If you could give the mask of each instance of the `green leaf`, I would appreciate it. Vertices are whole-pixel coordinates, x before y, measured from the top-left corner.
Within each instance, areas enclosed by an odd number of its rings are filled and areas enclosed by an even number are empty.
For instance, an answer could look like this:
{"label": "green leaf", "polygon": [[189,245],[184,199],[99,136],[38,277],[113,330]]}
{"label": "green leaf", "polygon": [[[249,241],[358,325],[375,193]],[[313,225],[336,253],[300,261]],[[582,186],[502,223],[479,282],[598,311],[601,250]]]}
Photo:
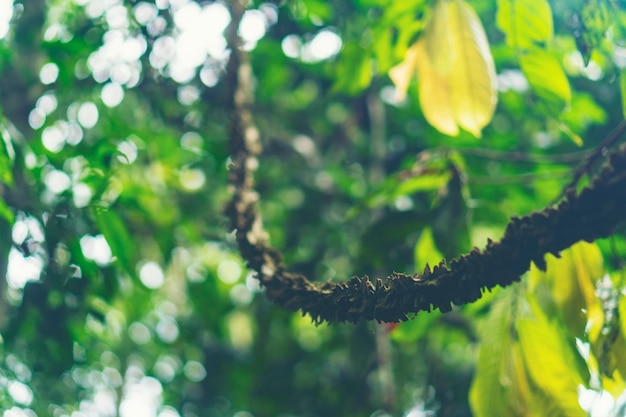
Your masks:
{"label": "green leaf", "polygon": [[532,48],[520,54],[519,59],[522,70],[536,94],[544,100],[548,106],[548,108],[556,114],[560,113],[563,109],[571,100],[571,89],[567,78],[561,65],[555,56],[540,48]]}
{"label": "green leaf", "polygon": [[433,214],[433,219],[431,223],[434,238],[437,246],[441,251],[446,259],[450,259],[470,250],[471,248],[471,241],[469,231],[469,224],[468,209],[466,201],[468,197],[468,191],[461,178],[461,173],[457,167],[451,164],[450,169],[452,174],[450,180],[444,190],[441,191],[439,200]]}
{"label": "green leaf", "polygon": [[111,249],[112,253],[120,264],[131,276],[136,275],[134,271],[136,254],[135,249],[136,245],[118,213],[111,208],[94,207],[93,213],[97,226],[104,236]]}
{"label": "green leaf", "polygon": [[626,340],[626,295],[622,295],[619,299],[618,310],[618,314],[620,322],[620,328],[622,337]]}
{"label": "green leaf", "polygon": [[431,266],[437,265],[444,257],[437,248],[435,242],[432,229],[429,227],[425,227],[422,231],[415,247],[414,256],[416,268],[418,270],[422,270],[427,263]]}
{"label": "green leaf", "polygon": [[370,265],[372,269],[383,269],[388,265],[394,262],[395,252],[380,250],[381,247],[391,247],[404,240],[411,234],[420,230],[428,224],[428,214],[414,210],[401,212],[391,212],[377,220],[363,233],[361,241],[358,259],[366,265]]}
{"label": "green leaf", "polygon": [[612,3],[607,0],[585,0],[581,13],[575,13],[576,19],[571,19],[578,24],[574,27],[573,31],[577,47],[583,58],[585,65],[588,65],[593,49],[598,47],[604,38],[607,31],[615,19],[616,7]]}
{"label": "green leaf", "polygon": [[415,342],[423,338],[429,331],[438,318],[443,314],[438,310],[434,310],[427,314],[419,314],[414,318],[408,321],[400,323],[390,334],[390,337],[393,341],[401,343],[408,343]]}
{"label": "green leaf", "polygon": [[402,180],[397,176],[390,178],[384,182],[381,188],[366,198],[366,204],[371,207],[375,207],[392,203],[398,198],[404,196],[408,196],[417,193],[441,190],[449,181],[452,174],[448,171],[439,171],[434,168],[431,172],[409,177],[406,180]]}
{"label": "green leaf", "polygon": [[344,45],[340,54],[340,58],[336,68],[336,79],[332,89],[335,91],[341,91],[350,94],[356,94],[368,87],[371,81],[373,74],[372,61],[370,53],[362,48],[358,43],[351,42]]}
{"label": "green leaf", "polygon": [[469,397],[474,417],[528,416],[530,390],[526,373],[523,366],[521,349],[514,339],[512,310],[511,306],[515,304],[516,292],[509,289],[501,291],[501,296],[493,305],[486,320],[480,325],[479,332],[481,342],[476,367],[476,372],[470,388]]}
{"label": "green leaf", "polygon": [[377,68],[377,72],[380,74],[384,74],[393,66],[394,62],[392,43],[393,31],[388,27],[376,31],[372,46],[374,54],[376,58]]}
{"label": "green leaf", "polygon": [[0,218],[1,218],[5,219],[8,223],[12,225],[14,223],[15,217],[13,212],[8,206],[5,202],[4,200],[0,199]]}
{"label": "green leaf", "polygon": [[323,0],[302,0],[302,4],[305,8],[308,16],[312,21],[320,20],[325,21],[333,17],[333,9],[329,3]]}
{"label": "green leaf", "polygon": [[422,175],[410,178],[398,184],[393,193],[393,198],[409,195],[419,192],[438,190],[446,185],[450,178],[450,172],[444,172],[442,173],[437,173],[430,175]]}
{"label": "green leaf", "polygon": [[583,134],[591,124],[602,124],[606,122],[607,118],[607,111],[597,103],[592,95],[590,94],[577,91],[572,97],[570,105],[562,114],[560,119],[576,134]]}
{"label": "green leaf", "polygon": [[621,8],[618,7],[615,14],[615,22],[611,29],[611,37],[613,41],[617,44],[623,44],[626,39],[626,11],[623,7]]}
{"label": "green leaf", "polygon": [[5,128],[1,128],[0,135],[0,181],[8,185],[13,185],[13,175],[12,170],[15,153],[9,134]]}
{"label": "green leaf", "polygon": [[496,20],[497,26],[505,33],[507,44],[513,48],[522,50],[531,48],[539,44],[545,44],[553,37],[553,21],[551,8],[547,0],[498,0]]}
{"label": "green leaf", "polygon": [[620,91],[621,95],[622,113],[623,117],[626,118],[626,70],[622,70],[620,73]]}

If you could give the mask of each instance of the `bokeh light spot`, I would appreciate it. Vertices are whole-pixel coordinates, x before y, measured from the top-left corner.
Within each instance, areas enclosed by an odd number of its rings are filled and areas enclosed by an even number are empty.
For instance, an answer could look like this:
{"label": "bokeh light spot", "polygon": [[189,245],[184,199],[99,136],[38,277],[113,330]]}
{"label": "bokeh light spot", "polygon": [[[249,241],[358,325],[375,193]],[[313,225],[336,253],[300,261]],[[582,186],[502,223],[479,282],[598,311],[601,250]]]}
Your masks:
{"label": "bokeh light spot", "polygon": [[53,83],[57,80],[59,73],[59,69],[57,65],[53,63],[47,63],[42,66],[39,75],[40,79],[43,84],[48,85]]}
{"label": "bokeh light spot", "polygon": [[108,243],[102,234],[100,234],[95,236],[85,235],[80,239],[80,244],[83,254],[86,258],[94,261],[99,265],[104,266],[110,264],[113,260],[112,252]]}
{"label": "bokeh light spot", "polygon": [[97,107],[94,103],[90,102],[86,102],[81,104],[78,110],[77,117],[78,121],[84,128],[88,129],[94,127],[97,122],[99,117],[99,113]]}
{"label": "bokeh light spot", "polygon": [[173,318],[164,318],[158,322],[155,330],[157,334],[162,341],[166,343],[173,343],[178,338],[179,334],[179,330],[178,325]]}
{"label": "bokeh light spot", "polygon": [[181,169],[179,176],[180,182],[183,188],[188,191],[192,192],[197,191],[202,188],[205,183],[205,174],[199,169]]}
{"label": "bokeh light spot", "polygon": [[138,153],[137,147],[134,142],[130,140],[126,140],[119,143],[116,149],[122,154],[118,156],[118,160],[125,164],[132,164],[136,160]]}
{"label": "bokeh light spot", "polygon": [[43,110],[39,108],[35,108],[29,113],[28,120],[29,125],[32,129],[36,130],[42,127],[46,120],[46,115]]}
{"label": "bokeh light spot", "polygon": [[260,10],[247,10],[243,16],[239,28],[239,33],[245,42],[255,43],[265,35],[267,23],[265,16]]}
{"label": "bokeh light spot", "polygon": [[33,393],[31,389],[25,384],[21,382],[17,381],[12,381],[8,383],[8,391],[13,400],[18,403],[24,405],[30,405],[33,399]]}
{"label": "bokeh light spot", "polygon": [[328,59],[336,55],[341,50],[342,44],[342,39],[334,32],[326,29],[321,31],[308,43],[304,45],[302,52],[302,59],[306,62],[316,62]]}
{"label": "bokeh light spot", "polygon": [[147,287],[151,289],[156,289],[163,285],[164,281],[164,275],[163,271],[159,265],[155,262],[150,261],[147,262],[140,268],[139,275],[141,282]]}
{"label": "bokeh light spot", "polygon": [[128,327],[129,336],[133,342],[139,345],[145,344],[149,342],[151,337],[150,331],[147,326],[146,327],[143,323],[135,322]]}
{"label": "bokeh light spot", "polygon": [[290,58],[297,58],[300,56],[300,52],[302,47],[302,42],[299,36],[291,34],[282,39],[281,46],[282,50],[285,55]]}
{"label": "bokeh light spot", "polygon": [[40,258],[31,256],[25,258],[17,249],[12,248],[9,253],[8,259],[7,276],[7,282],[10,288],[19,289],[23,288],[27,282],[40,279],[39,278],[44,265],[42,260]]}
{"label": "bokeh light spot", "polygon": [[10,24],[13,14],[13,0],[0,0],[0,39],[3,39],[7,34],[9,30]]}
{"label": "bokeh light spot", "polygon": [[191,360],[186,363],[183,368],[183,372],[186,378],[193,382],[200,382],[206,377],[207,373],[205,368],[200,362]]}
{"label": "bokeh light spot", "polygon": [[44,94],[38,99],[36,103],[36,107],[40,109],[47,115],[53,112],[57,107],[58,102],[56,97],[52,94]]}
{"label": "bokeh light spot", "polygon": [[149,23],[155,19],[158,15],[158,11],[157,7],[153,4],[145,2],[141,2],[135,5],[133,10],[135,18],[139,24],[145,25]]}
{"label": "bokeh light spot", "polygon": [[218,266],[217,271],[218,276],[221,281],[227,284],[232,284],[238,281],[242,273],[242,269],[239,263],[233,260],[228,260],[228,259],[220,262]]}
{"label": "bokeh light spot", "polygon": [[91,189],[87,184],[83,183],[76,183],[72,188],[72,192],[74,205],[78,208],[82,208],[87,206],[93,197],[93,193]]}
{"label": "bokeh light spot", "polygon": [[51,152],[56,153],[62,150],[65,144],[65,136],[59,124],[54,124],[56,125],[46,127],[43,131],[41,137],[42,143],[45,148]]}
{"label": "bokeh light spot", "polygon": [[55,194],[60,194],[67,190],[71,187],[71,179],[65,172],[57,170],[52,170],[45,175],[44,182],[46,186],[49,190]]}

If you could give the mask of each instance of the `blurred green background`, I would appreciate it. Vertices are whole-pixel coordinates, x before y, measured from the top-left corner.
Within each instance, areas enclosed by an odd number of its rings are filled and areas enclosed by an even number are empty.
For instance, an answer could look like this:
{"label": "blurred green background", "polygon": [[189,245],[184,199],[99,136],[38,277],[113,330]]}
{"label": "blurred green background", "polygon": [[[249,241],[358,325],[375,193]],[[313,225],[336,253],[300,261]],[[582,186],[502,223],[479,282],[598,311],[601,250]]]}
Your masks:
{"label": "blurred green background", "polygon": [[[398,326],[366,322],[315,326],[309,318],[274,308],[242,261],[221,210],[228,200],[228,87],[224,81],[229,52],[224,34],[230,19],[228,2],[180,0],[0,0],[0,273],[7,277],[0,284],[0,409],[5,417],[119,416],[126,417],[401,416],[624,415],[626,306],[624,301],[626,241],[623,227],[611,238],[574,252],[548,271],[447,314],[422,314]],[[293,0],[260,2],[251,0],[238,30],[255,72],[255,102],[251,110],[265,145],[257,177],[261,213],[272,244],[284,253],[287,266],[318,281],[347,279],[356,274],[382,278],[394,271],[412,273],[500,237],[510,216],[528,214],[558,200],[575,167],[623,119],[623,70],[626,65],[626,12],[621,1],[539,1],[467,0],[482,21],[496,66],[499,105],[481,140],[464,131],[451,138],[427,124],[417,99],[419,81],[411,83],[406,101],[398,102],[387,71],[402,60],[432,14],[434,2],[423,0]],[[533,44],[557,70],[519,65],[528,52],[511,42],[505,19],[547,35]],[[567,91],[554,89],[551,77],[567,82]],[[530,362],[543,366],[543,385]]]}

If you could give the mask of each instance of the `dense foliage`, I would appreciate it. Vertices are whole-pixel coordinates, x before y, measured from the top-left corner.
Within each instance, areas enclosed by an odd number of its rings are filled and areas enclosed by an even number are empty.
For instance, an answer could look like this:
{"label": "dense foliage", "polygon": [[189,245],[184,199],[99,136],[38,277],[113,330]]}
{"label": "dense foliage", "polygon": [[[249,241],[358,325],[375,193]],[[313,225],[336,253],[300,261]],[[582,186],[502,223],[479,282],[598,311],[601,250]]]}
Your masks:
{"label": "dense foliage", "polygon": [[250,1],[238,29],[229,31],[233,1],[152,0],[0,0],[0,270],[5,279],[0,287],[0,409],[8,416],[377,416],[623,416],[626,411],[626,229],[620,226],[610,238],[575,245],[556,258],[548,255],[546,272],[533,267],[520,284],[486,293],[479,301],[446,312],[420,313],[405,323],[314,324],[310,319],[273,306],[241,257],[223,211],[233,191],[228,185],[231,87],[227,70],[235,32],[250,60],[254,85],[250,110],[263,146],[256,175],[258,206],[271,244],[282,253],[287,267],[318,282],[346,280],[352,276],[384,277],[395,271],[411,273],[459,256],[500,237],[511,216],[525,215],[560,201],[566,188],[579,189],[587,184],[621,136],[608,133],[623,126],[626,91],[626,5],[620,0],[338,0]]}

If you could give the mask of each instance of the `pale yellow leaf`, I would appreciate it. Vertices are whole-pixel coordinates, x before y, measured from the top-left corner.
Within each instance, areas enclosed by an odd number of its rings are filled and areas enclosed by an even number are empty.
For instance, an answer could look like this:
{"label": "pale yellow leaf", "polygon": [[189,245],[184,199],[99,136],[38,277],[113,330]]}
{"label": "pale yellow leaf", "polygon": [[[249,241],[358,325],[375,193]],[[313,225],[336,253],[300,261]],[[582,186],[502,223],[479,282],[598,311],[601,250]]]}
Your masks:
{"label": "pale yellow leaf", "polygon": [[604,324],[604,313],[601,303],[596,294],[596,282],[605,275],[602,255],[597,245],[593,243],[580,242],[569,249],[572,253],[572,260],[574,264],[574,271],[572,271],[576,278],[587,310],[587,328],[589,340],[593,343],[597,340]]}
{"label": "pale yellow leaf", "polygon": [[433,69],[440,75],[447,75],[454,71],[458,52],[455,47],[453,34],[450,28],[450,14],[451,2],[447,0],[437,0],[433,8],[432,14],[427,27],[424,33],[424,38],[425,50],[430,60]]}
{"label": "pale yellow leaf", "polygon": [[401,102],[406,98],[406,94],[411,81],[415,75],[416,71],[419,51],[421,48],[419,40],[407,50],[404,61],[389,70],[389,76],[396,88],[396,101]]}
{"label": "pale yellow leaf", "polygon": [[626,339],[626,295],[622,294],[619,299],[618,308],[620,327],[622,337]]}
{"label": "pale yellow leaf", "polygon": [[455,0],[450,2],[449,13],[449,29],[453,39],[452,44],[456,59],[454,73],[450,74],[450,87],[452,94],[452,106],[454,116],[459,125],[476,136],[480,138],[482,128],[490,122],[493,116],[497,100],[495,67],[484,30],[478,17],[470,6],[462,0]]}
{"label": "pale yellow leaf", "polygon": [[482,128],[489,123],[493,116],[497,100],[495,67],[484,30],[480,21],[469,5],[462,0],[437,0],[430,19],[421,37],[408,51],[403,62],[392,69],[389,74],[396,87],[398,101],[404,99],[413,74],[417,69],[419,84],[419,100],[424,116],[430,124],[441,132],[453,136],[458,135],[460,126],[480,138]]}
{"label": "pale yellow leaf", "polygon": [[546,298],[550,298],[556,307],[559,315],[575,336],[582,337],[585,328],[591,343],[595,342],[604,323],[604,316],[600,302],[596,296],[595,291],[596,281],[604,275],[603,261],[599,248],[593,243],[579,242],[561,253],[560,259],[548,254],[545,259],[547,267],[545,272],[541,271],[533,265],[530,272],[530,288],[545,309],[550,305]]}
{"label": "pale yellow leaf", "polygon": [[570,129],[565,123],[562,123],[558,125],[561,131],[562,131],[579,147],[583,145],[583,139],[577,134]]}
{"label": "pale yellow leaf", "polygon": [[[514,410],[515,415],[526,416],[531,415],[530,411],[533,400],[533,393],[530,387],[528,376],[524,362],[522,349],[520,343],[514,343],[511,347],[509,354],[510,355],[509,372],[509,378],[514,382],[515,392],[510,396],[509,405],[509,409]],[[506,415],[513,415],[513,413],[506,413]]]}
{"label": "pale yellow leaf", "polygon": [[534,404],[536,415],[555,415],[567,417],[582,417],[587,415],[578,404],[578,387],[586,383],[588,375],[581,375],[575,364],[577,360],[573,340],[566,339],[558,326],[547,318],[539,308],[533,308],[534,318],[520,318],[517,322],[517,329],[525,366],[533,386],[542,391],[542,401]]}
{"label": "pale yellow leaf", "polygon": [[419,100],[424,116],[429,123],[438,130],[443,133],[452,136],[458,135],[459,129],[454,117],[451,102],[451,95],[449,78],[436,72],[432,66],[428,57],[421,46],[421,42],[417,42],[420,44],[420,59],[418,65],[419,89]]}
{"label": "pale yellow leaf", "polygon": [[626,382],[619,371],[615,371],[611,377],[602,376],[602,385],[603,389],[609,392],[614,398],[618,398],[623,394],[626,389]]}

